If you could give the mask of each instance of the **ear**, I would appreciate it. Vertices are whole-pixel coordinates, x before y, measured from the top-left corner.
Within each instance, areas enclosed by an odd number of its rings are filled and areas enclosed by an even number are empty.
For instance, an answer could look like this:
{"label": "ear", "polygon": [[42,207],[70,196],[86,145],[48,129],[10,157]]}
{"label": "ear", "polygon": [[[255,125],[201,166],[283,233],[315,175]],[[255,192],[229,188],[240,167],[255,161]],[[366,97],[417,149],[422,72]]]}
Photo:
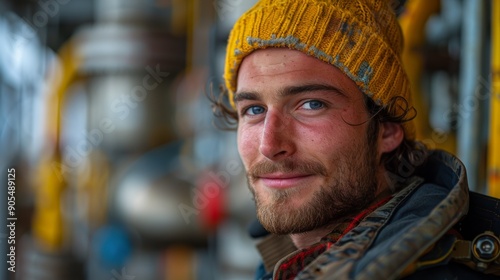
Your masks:
{"label": "ear", "polygon": [[390,152],[397,148],[402,142],[404,137],[404,131],[402,125],[397,123],[389,122],[382,122],[380,128],[379,143],[378,147],[379,151],[379,155]]}

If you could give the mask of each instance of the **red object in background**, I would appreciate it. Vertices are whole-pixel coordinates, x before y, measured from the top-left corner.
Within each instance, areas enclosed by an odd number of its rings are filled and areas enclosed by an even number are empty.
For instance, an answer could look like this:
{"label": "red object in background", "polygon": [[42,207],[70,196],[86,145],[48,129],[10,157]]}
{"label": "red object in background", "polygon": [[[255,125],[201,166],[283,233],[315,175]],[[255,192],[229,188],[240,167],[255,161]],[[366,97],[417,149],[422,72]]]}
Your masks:
{"label": "red object in background", "polygon": [[225,214],[224,199],[224,193],[227,186],[212,172],[206,172],[201,178],[197,189],[195,193],[196,198],[199,202],[199,208],[201,221],[204,226],[211,230],[215,229],[221,222],[224,218]]}

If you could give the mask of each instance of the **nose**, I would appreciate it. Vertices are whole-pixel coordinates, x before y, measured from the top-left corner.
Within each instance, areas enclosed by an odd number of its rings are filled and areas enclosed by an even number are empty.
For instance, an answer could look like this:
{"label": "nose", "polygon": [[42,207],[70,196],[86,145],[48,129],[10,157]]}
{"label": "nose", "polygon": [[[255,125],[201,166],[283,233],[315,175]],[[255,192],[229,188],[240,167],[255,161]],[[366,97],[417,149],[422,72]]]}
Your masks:
{"label": "nose", "polygon": [[260,153],[270,160],[276,161],[287,157],[291,155],[295,152],[295,146],[293,133],[293,129],[291,124],[292,120],[287,119],[281,114],[271,111],[267,111],[260,142],[260,146],[259,147]]}

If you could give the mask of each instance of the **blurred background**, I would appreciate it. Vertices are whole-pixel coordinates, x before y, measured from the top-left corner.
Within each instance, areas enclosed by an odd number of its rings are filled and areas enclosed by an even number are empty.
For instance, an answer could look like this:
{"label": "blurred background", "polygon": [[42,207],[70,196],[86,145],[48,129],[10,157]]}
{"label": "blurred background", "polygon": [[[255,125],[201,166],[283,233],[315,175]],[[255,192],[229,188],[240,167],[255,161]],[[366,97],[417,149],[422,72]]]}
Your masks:
{"label": "blurred background", "polygon": [[[252,0],[0,0],[0,155],[1,185],[7,185],[7,170],[15,167],[16,179],[16,274],[7,271],[8,228],[0,226],[0,279],[71,279],[106,280],[207,279],[252,279],[259,259],[247,229],[255,214],[252,198],[246,186],[244,171],[236,150],[235,133],[217,130],[207,94],[220,92],[227,36],[237,17],[254,4]],[[500,0],[409,0],[395,2],[405,37],[404,61],[412,84],[414,103],[419,113],[417,120],[418,138],[430,148],[445,149],[459,156],[467,166],[470,189],[500,198]],[[0,220],[7,221],[7,188],[0,192]]]}

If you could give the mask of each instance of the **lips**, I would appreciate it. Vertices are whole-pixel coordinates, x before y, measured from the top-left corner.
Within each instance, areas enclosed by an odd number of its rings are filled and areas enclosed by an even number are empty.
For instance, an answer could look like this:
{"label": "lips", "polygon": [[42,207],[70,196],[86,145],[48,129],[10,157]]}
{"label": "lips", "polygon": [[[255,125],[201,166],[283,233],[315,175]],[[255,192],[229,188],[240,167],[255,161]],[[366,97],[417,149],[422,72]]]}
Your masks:
{"label": "lips", "polygon": [[279,189],[295,187],[304,183],[304,182],[313,176],[309,174],[266,174],[258,177],[266,187]]}

